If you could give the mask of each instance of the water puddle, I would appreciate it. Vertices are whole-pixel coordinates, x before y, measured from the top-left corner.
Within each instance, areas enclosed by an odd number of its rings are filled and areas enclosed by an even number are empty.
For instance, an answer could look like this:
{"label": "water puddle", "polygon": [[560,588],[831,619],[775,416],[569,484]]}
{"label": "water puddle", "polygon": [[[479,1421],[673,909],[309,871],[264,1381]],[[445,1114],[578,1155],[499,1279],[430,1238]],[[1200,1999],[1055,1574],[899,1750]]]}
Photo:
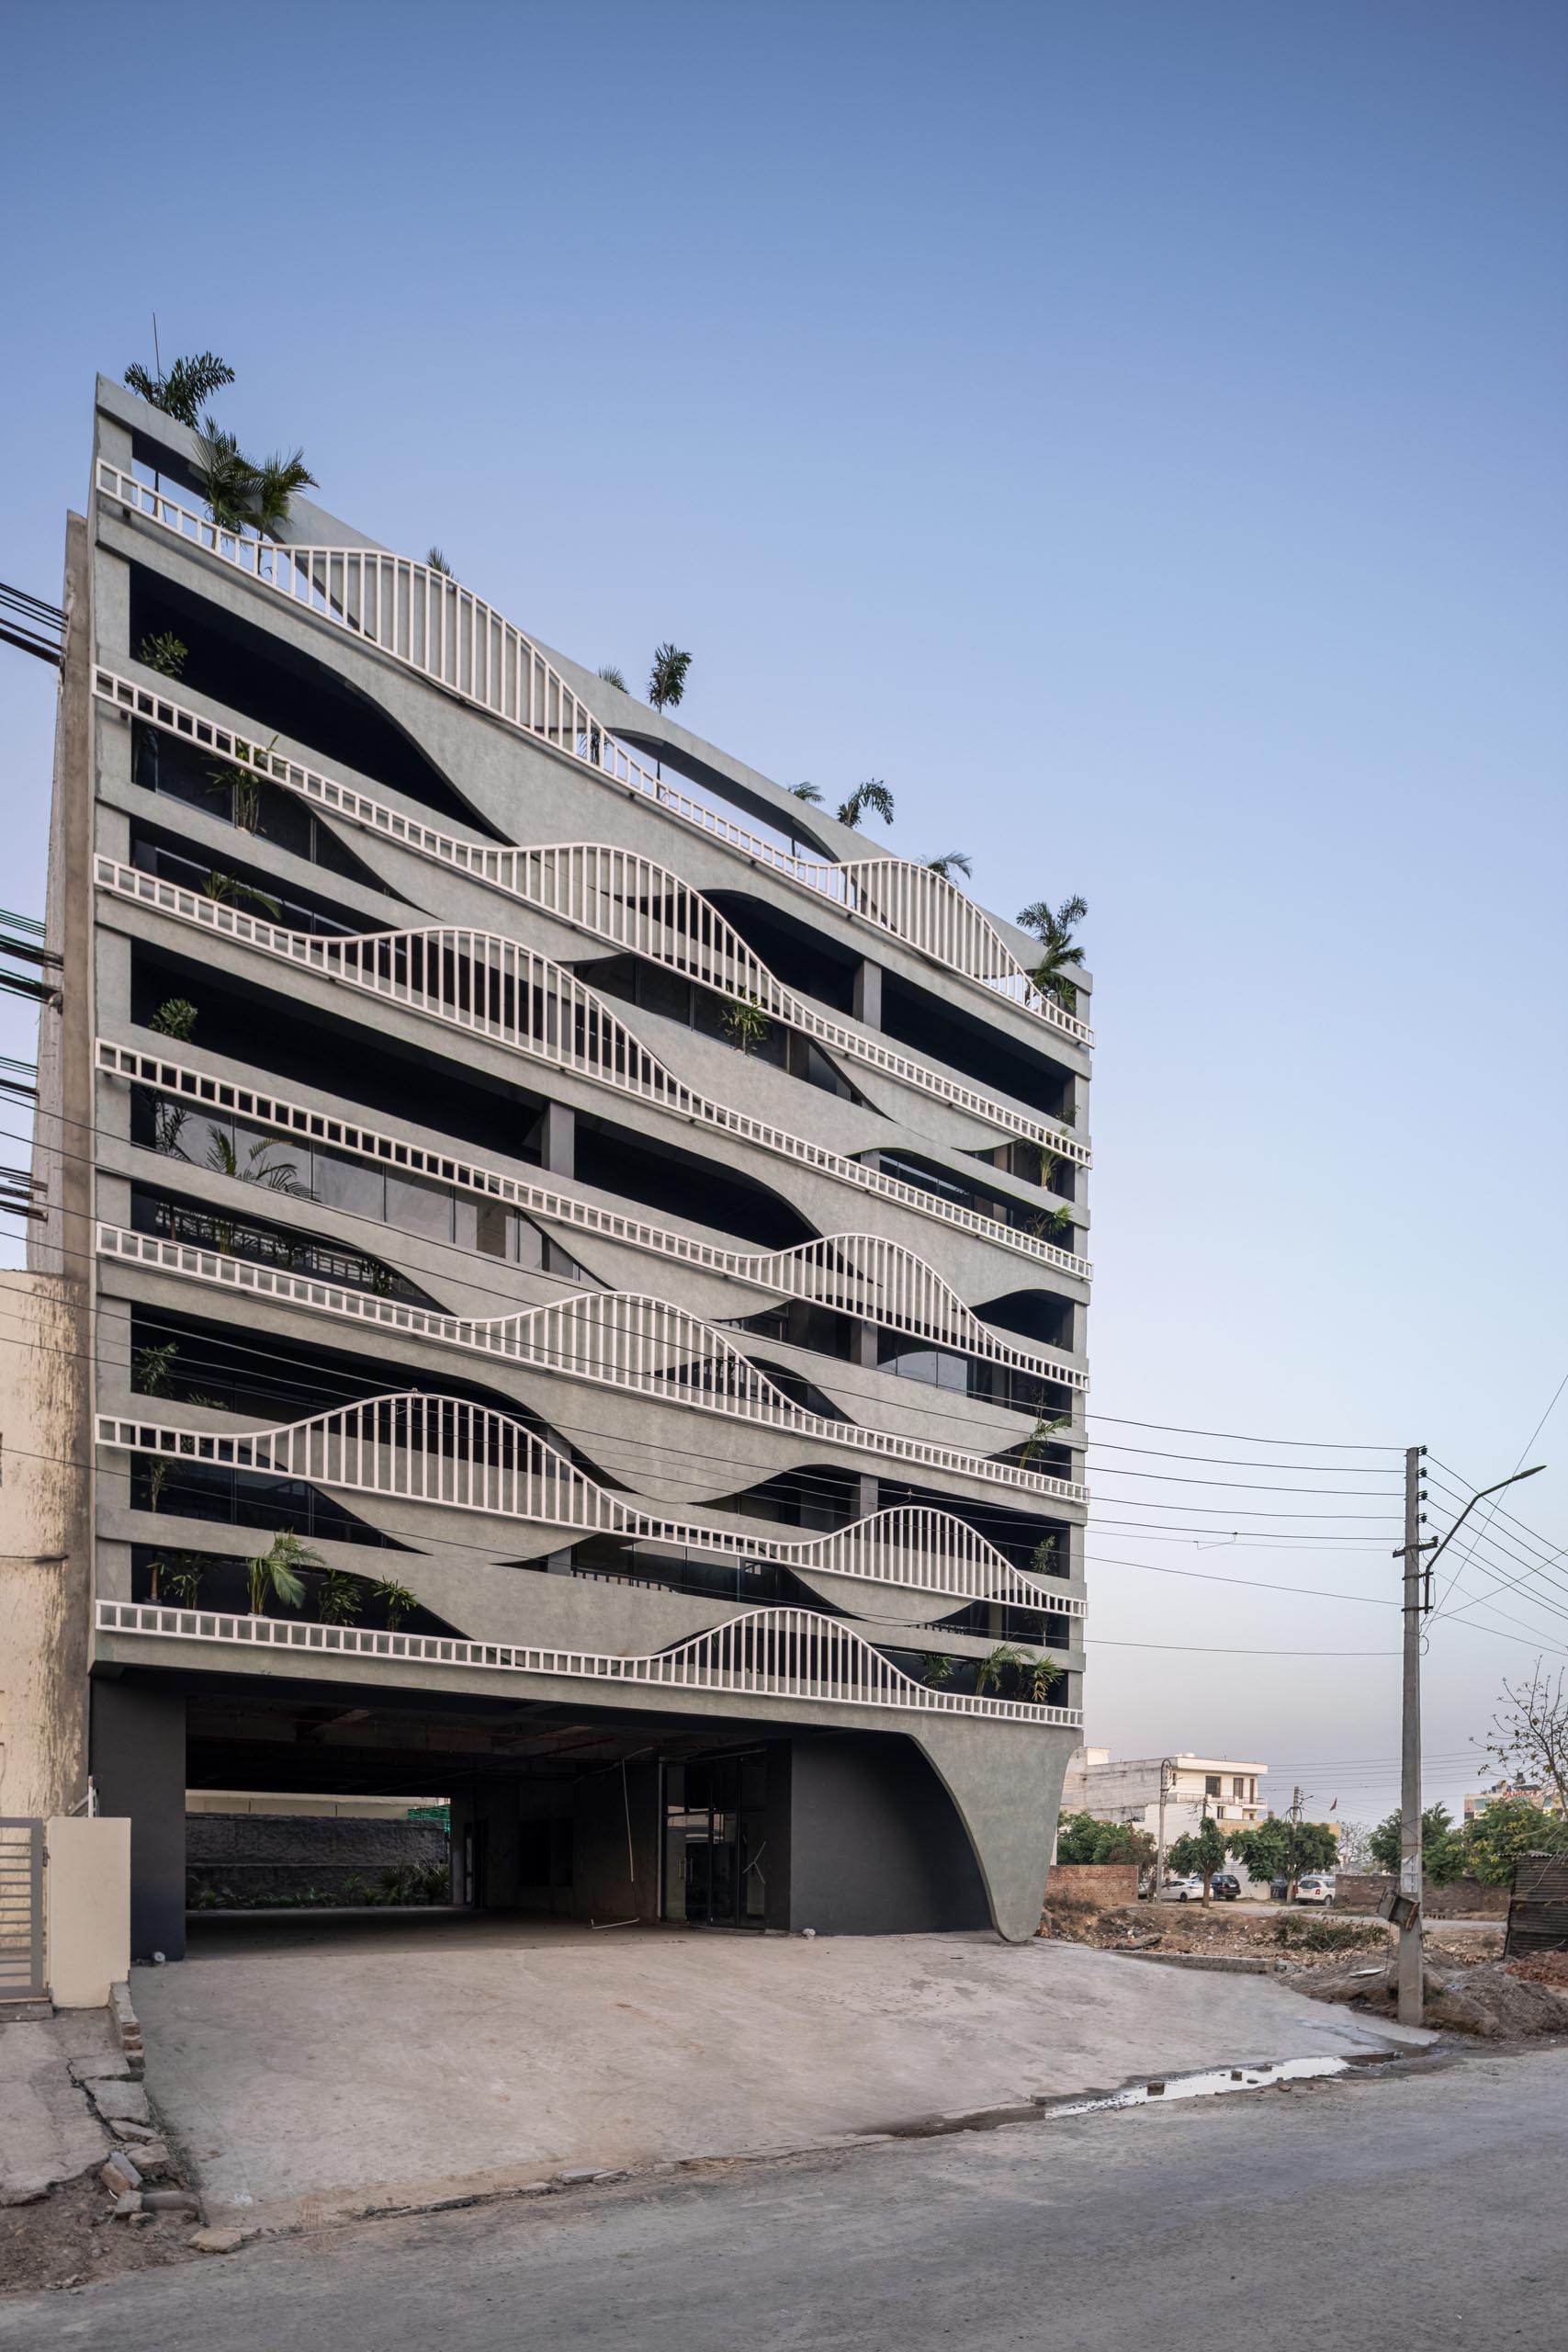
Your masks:
{"label": "water puddle", "polygon": [[1348,2071],[1354,2062],[1340,2055],[1296,2059],[1266,2065],[1218,2069],[1149,2081],[1110,2095],[1056,2102],[1041,2101],[1037,2109],[1043,2120],[1139,2107],[1159,2100],[1189,2099],[1276,2086],[1284,2083],[1337,2075]]}

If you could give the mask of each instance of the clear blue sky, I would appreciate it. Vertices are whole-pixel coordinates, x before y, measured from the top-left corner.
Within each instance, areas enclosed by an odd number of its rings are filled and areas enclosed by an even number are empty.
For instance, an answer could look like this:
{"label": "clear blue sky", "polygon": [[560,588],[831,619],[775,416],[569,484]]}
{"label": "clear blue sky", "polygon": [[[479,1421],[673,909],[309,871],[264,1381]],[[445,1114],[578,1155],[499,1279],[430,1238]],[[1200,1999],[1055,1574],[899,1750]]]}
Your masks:
{"label": "clear blue sky", "polygon": [[[1477,1483],[1511,1470],[1568,1364],[1563,1237],[1566,16],[1533,0],[1317,5],[625,6],[107,6],[65,3],[7,19],[8,513],[3,575],[57,595],[63,509],[85,503],[92,372],[152,356],[214,345],[241,371],[221,412],[249,446],[304,445],[327,505],[405,551],[439,540],[463,578],[548,642],[638,678],[665,635],[695,652],[683,718],[783,781],[889,781],[905,854],[965,848],[986,902],[1086,894],[1098,1029],[1095,1405],[1102,1414],[1292,1437],[1427,1443]],[[1394,1660],[1180,1656],[1111,1643],[1391,1651],[1394,1613],[1102,1566],[1094,1582],[1089,1736],[1128,1753],[1186,1746],[1263,1757],[1354,1815],[1393,1802]],[[1428,1688],[1432,1791],[1453,1797],[1502,1674],[1532,1659],[1485,1615],[1434,1627]],[[3,654],[9,899],[41,911],[52,688],[46,670]],[[1394,1590],[1387,1550],[1127,1542],[1104,1532],[1094,1553],[1372,1595]],[[1518,1500],[1532,1526],[1568,1541],[1568,1396],[1533,1447],[1554,1464]],[[1499,1604],[1568,1650],[1568,1561]],[[1100,1423],[1100,1437],[1205,1449]]]}

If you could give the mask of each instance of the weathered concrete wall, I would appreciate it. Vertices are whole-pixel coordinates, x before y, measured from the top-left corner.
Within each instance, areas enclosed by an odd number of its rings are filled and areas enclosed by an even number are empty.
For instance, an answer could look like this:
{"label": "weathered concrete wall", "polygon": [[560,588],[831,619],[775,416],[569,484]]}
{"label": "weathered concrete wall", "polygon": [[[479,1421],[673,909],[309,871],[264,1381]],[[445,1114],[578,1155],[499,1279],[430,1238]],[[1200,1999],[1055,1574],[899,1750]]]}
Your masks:
{"label": "weathered concrete wall", "polygon": [[192,1901],[209,1889],[232,1892],[242,1906],[254,1896],[302,1893],[311,1886],[324,1894],[342,1895],[355,1872],[378,1887],[381,1871],[403,1867],[445,1864],[449,1849],[446,1832],[436,1824],[303,1815],[187,1814],[186,1824],[186,1892]]}
{"label": "weathered concrete wall", "polygon": [[1047,1883],[1047,1901],[1062,1900],[1111,1908],[1138,1900],[1139,1871],[1135,1863],[1085,1865],[1052,1864]]}
{"label": "weathered concrete wall", "polygon": [[[1427,1881],[1423,1899],[1424,1913],[1430,1919],[1478,1918],[1506,1918],[1508,1906],[1508,1889],[1504,1886],[1490,1886],[1467,1876],[1438,1888]],[[1375,1912],[1382,1899],[1397,1883],[1393,1875],[1382,1873],[1348,1873],[1341,1871],[1337,1874],[1334,1909],[1343,1912]]]}
{"label": "weathered concrete wall", "polygon": [[87,1765],[87,1668],[89,1653],[90,1526],[82,1451],[85,1365],[78,1340],[83,1288],[77,1281],[47,1274],[0,1272],[0,1307],[6,1316],[7,1344],[0,1349],[0,1815],[45,1817],[67,1812],[85,1793]]}

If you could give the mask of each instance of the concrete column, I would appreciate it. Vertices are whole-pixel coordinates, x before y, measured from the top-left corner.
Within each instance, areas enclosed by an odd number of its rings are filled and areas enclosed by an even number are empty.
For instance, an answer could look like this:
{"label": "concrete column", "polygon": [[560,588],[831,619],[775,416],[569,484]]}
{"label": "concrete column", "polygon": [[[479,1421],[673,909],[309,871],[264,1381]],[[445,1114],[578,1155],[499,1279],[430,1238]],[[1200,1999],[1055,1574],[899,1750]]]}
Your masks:
{"label": "concrete column", "polygon": [[879,1509],[879,1481],[874,1475],[861,1473],[858,1478],[858,1495],[854,1508],[855,1519],[872,1517]]}
{"label": "concrete column", "polygon": [[552,1102],[546,1106],[540,1125],[543,1170],[553,1175],[570,1177],[575,1174],[575,1112],[567,1104]]}
{"label": "concrete column", "polygon": [[92,1684],[90,1762],[102,1814],[130,1820],[130,1945],[132,1960],[145,1962],[157,1951],[170,1961],[183,1959],[186,1948],[186,1701],[183,1692],[171,1692],[127,1679],[97,1678]]}
{"label": "concrete column", "polygon": [[855,1019],[866,1027],[879,1030],[882,1026],[882,967],[863,959],[856,970],[853,986],[852,1010]]}
{"label": "concrete column", "polygon": [[878,1326],[862,1320],[856,1325],[854,1351],[852,1361],[859,1366],[874,1369],[878,1365],[880,1336]]}

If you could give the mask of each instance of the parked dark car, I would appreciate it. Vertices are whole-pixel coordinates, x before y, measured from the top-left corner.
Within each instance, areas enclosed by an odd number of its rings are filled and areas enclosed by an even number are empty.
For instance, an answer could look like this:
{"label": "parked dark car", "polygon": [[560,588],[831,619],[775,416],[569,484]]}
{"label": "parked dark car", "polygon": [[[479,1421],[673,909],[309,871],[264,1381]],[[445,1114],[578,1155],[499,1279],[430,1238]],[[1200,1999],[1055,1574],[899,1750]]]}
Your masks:
{"label": "parked dark car", "polygon": [[1238,1877],[1227,1872],[1216,1872],[1211,1882],[1212,1894],[1213,1898],[1230,1901],[1237,1900],[1242,1893]]}

